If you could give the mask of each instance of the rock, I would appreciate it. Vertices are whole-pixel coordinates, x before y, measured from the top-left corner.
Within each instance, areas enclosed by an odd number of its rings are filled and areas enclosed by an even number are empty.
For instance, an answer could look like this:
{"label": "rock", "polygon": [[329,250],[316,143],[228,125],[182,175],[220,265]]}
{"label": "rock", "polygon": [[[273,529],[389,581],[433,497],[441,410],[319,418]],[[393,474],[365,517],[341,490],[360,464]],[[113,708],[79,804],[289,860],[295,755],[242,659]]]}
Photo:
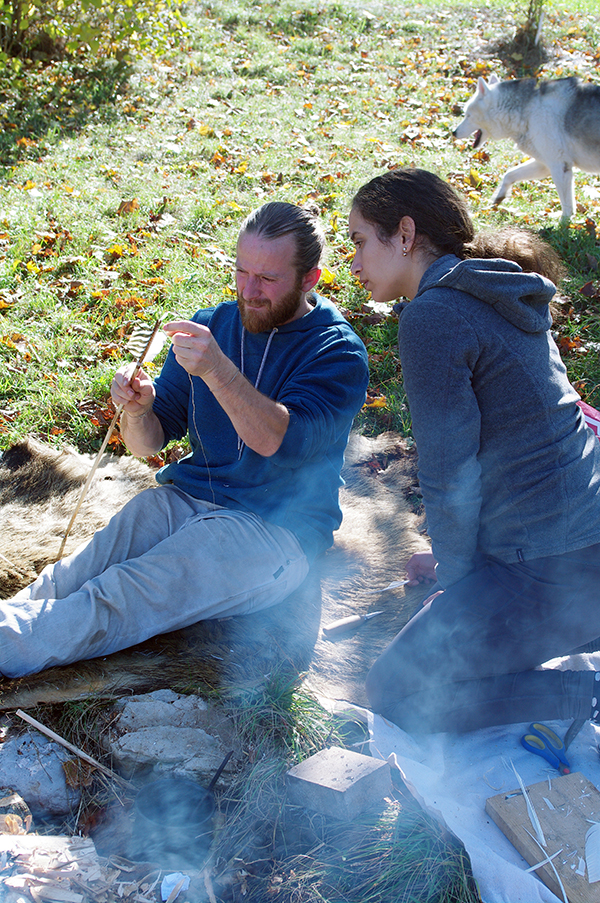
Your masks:
{"label": "rock", "polygon": [[207,721],[208,703],[200,697],[191,695],[180,695],[169,689],[162,689],[147,694],[131,697],[121,702],[121,711],[118,721],[118,730],[130,732],[145,728],[152,724],[169,725],[180,727],[194,727]]}
{"label": "rock", "polygon": [[385,760],[377,759],[344,749],[333,747],[322,750],[294,767],[287,772],[286,779],[289,802],[340,820],[349,821],[371,808],[382,807],[386,798],[392,790],[390,767]]}
{"label": "rock", "polygon": [[[151,769],[157,777],[165,773],[192,779],[204,785],[209,783],[228,752],[237,747],[234,726],[220,708],[214,707],[198,696],[178,694],[170,690],[159,690],[152,693],[131,697],[117,703],[118,718],[114,721],[108,736],[108,745],[115,768],[122,774],[130,777],[137,772]],[[235,755],[228,764],[228,771],[234,769]]]}
{"label": "rock", "polygon": [[10,788],[22,797],[35,817],[39,816],[62,817],[69,815],[78,804],[80,799],[79,792],[67,786],[63,764],[72,758],[71,754],[61,746],[36,732],[27,732],[20,736],[7,740],[0,745],[0,771],[3,786]]}

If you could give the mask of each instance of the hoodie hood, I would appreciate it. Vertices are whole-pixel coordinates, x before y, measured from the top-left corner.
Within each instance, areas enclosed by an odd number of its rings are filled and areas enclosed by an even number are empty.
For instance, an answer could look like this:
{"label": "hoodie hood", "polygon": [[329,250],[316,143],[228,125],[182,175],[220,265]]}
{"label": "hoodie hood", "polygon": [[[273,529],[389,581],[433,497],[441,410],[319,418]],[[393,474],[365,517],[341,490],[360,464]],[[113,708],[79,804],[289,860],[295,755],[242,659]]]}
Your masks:
{"label": "hoodie hood", "polygon": [[552,318],[548,305],[556,291],[554,283],[539,274],[524,272],[518,264],[502,259],[471,259],[461,260],[453,255],[445,255],[433,263],[422,277],[416,297],[437,287],[458,290],[473,296],[492,307],[497,313],[516,327],[527,333],[538,333],[547,331],[552,326]]}

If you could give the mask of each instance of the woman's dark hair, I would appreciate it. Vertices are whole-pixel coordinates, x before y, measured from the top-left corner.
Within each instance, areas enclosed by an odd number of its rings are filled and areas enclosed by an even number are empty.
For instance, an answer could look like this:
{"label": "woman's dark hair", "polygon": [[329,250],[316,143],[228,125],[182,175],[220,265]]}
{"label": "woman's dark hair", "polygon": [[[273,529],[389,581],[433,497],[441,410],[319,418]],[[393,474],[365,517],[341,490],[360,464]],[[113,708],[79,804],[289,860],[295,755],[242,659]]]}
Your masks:
{"label": "woman's dark hair", "polygon": [[493,231],[478,233],[472,242],[465,246],[464,256],[474,258],[502,258],[510,260],[518,264],[524,272],[535,272],[545,276],[557,285],[565,278],[567,270],[557,252],[534,232],[509,226]]}
{"label": "woman's dark hair", "polygon": [[352,206],[368,222],[374,226],[381,242],[388,242],[397,233],[401,217],[408,216],[414,220],[418,241],[438,254],[453,254],[460,258],[505,258],[518,263],[525,272],[537,272],[557,283],[565,276],[565,269],[555,250],[536,235],[528,231],[510,227],[476,235],[466,202],[453,188],[432,172],[416,168],[403,168],[389,171],[362,186],[353,199]]}
{"label": "woman's dark hair", "polygon": [[325,245],[325,236],[318,218],[318,211],[316,207],[301,207],[285,202],[269,202],[251,213],[242,224],[240,234],[258,234],[270,240],[286,235],[291,235],[295,241],[296,251],[294,264],[299,276],[303,276],[312,269],[319,266]]}

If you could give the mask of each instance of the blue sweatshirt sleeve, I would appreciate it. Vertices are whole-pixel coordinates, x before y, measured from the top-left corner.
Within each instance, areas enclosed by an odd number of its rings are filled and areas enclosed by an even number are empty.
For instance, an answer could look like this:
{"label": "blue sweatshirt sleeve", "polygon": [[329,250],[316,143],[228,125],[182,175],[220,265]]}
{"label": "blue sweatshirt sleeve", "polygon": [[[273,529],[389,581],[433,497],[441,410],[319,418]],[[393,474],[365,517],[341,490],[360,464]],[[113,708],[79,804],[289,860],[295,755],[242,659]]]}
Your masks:
{"label": "blue sweatshirt sleeve", "polygon": [[188,431],[188,409],[190,386],[186,371],[177,362],[171,348],[160,374],[154,383],[156,396],[153,406],[153,411],[158,417],[163,428],[165,445],[171,440],[184,438]]}
{"label": "blue sweatshirt sleeve", "polygon": [[273,457],[273,462],[282,467],[295,468],[310,460],[317,460],[342,438],[347,435],[353,419],[364,403],[369,378],[367,353],[363,343],[353,334],[344,334],[336,328],[327,342],[319,349],[319,353],[307,358],[303,366],[295,371],[291,378],[287,380],[277,400],[288,409],[290,416],[289,424],[280,448]]}
{"label": "blue sweatshirt sleeve", "polygon": [[423,298],[410,303],[402,313],[399,328],[399,349],[405,389],[407,393],[419,459],[419,479],[427,516],[428,533],[432,541],[432,551],[438,563],[436,575],[441,586],[446,588],[474,570],[479,564],[478,545],[479,519],[481,504],[481,470],[478,460],[481,420],[477,399],[471,384],[473,368],[479,349],[477,336],[465,318],[456,312]]}

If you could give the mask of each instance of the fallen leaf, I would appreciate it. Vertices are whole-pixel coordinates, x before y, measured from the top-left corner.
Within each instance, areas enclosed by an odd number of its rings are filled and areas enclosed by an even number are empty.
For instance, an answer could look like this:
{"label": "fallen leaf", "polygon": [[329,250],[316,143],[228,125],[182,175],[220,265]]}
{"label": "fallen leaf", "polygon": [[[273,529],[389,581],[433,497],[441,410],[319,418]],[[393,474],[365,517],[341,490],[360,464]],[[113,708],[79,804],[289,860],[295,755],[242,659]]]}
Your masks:
{"label": "fallen leaf", "polygon": [[117,210],[117,216],[125,215],[131,213],[139,208],[139,204],[138,199],[134,198],[126,201],[124,199],[120,204]]}

